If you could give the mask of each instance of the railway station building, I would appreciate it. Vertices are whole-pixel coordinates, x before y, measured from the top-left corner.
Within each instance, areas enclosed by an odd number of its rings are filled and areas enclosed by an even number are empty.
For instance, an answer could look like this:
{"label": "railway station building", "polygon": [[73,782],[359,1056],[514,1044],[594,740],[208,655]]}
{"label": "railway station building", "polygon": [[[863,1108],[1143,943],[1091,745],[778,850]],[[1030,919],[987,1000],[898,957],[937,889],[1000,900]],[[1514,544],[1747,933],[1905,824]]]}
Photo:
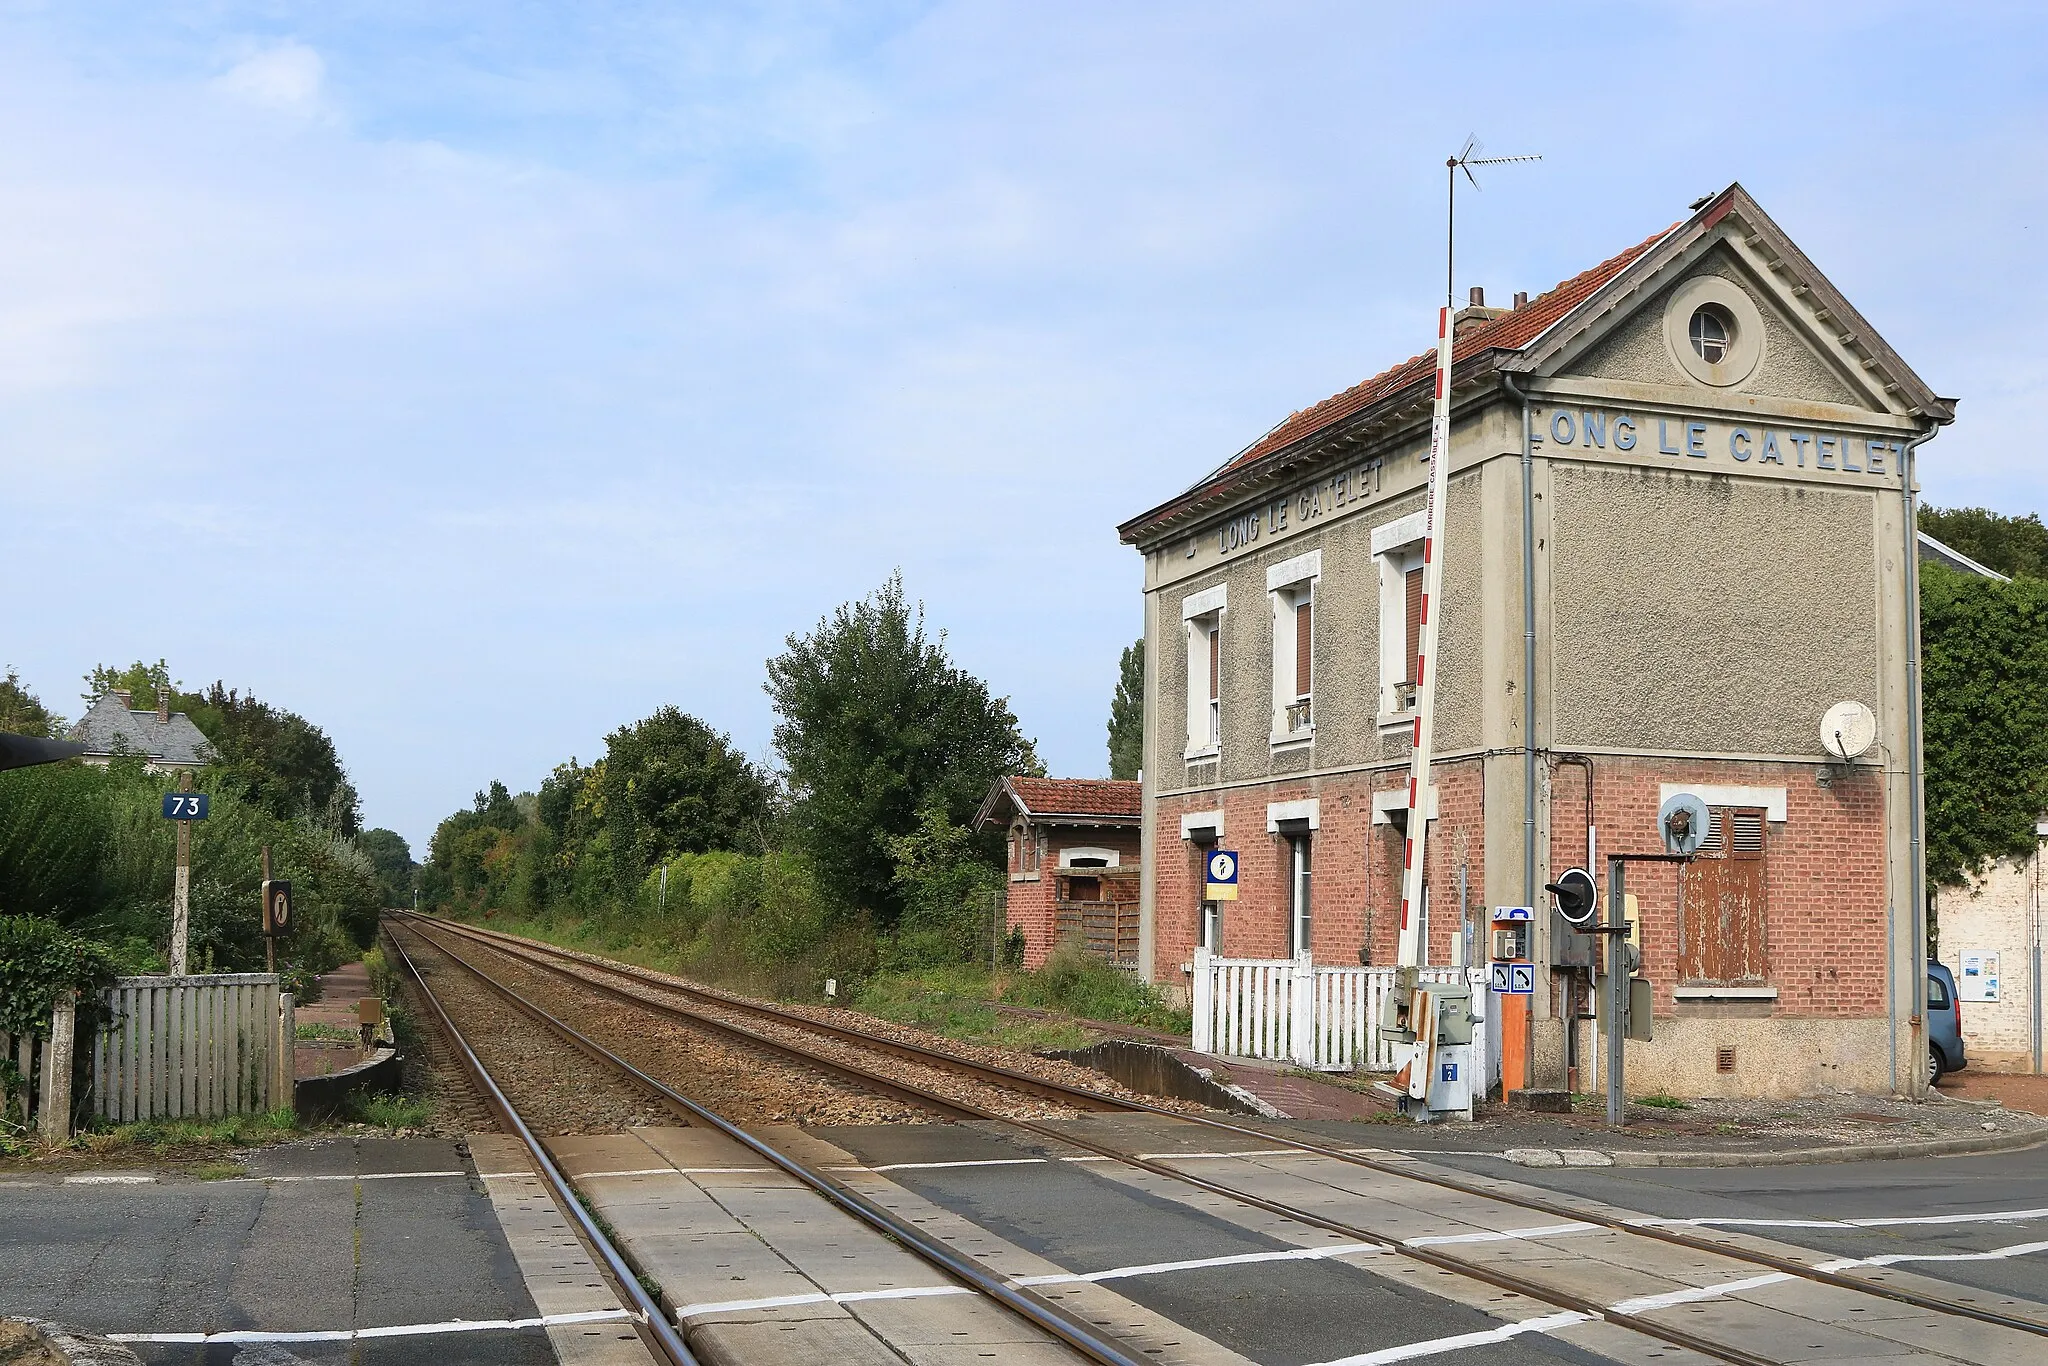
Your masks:
{"label": "railway station building", "polygon": [[[1484,962],[1491,908],[1532,905],[1536,986],[1521,1086],[1564,1087],[1592,1050],[1586,937],[1552,915],[1543,885],[1579,865],[1605,885],[1604,854],[1662,850],[1656,815],[1666,797],[1688,791],[1708,804],[1712,830],[1694,863],[1631,868],[1656,1037],[1627,1044],[1630,1091],[1712,1096],[1911,1090],[1926,1048],[1914,1011],[1919,962],[1914,555],[1911,478],[1916,447],[1955,415],[1738,184],[1700,203],[1688,218],[1537,296],[1490,308],[1477,293],[1456,315],[1433,778],[1424,910],[1430,964]],[[1434,354],[1419,355],[1284,420],[1215,472],[1119,528],[1144,558],[1145,722],[1138,969],[1173,993],[1189,989],[1199,947],[1226,958],[1387,965],[1395,958],[1412,726]],[[1846,700],[1875,715],[1876,741],[1846,761],[1823,748],[1822,715]],[[1205,901],[1205,857],[1217,848],[1238,854],[1238,899]]]}
{"label": "railway station building", "polygon": [[1038,968],[1062,941],[1071,940],[1113,963],[1135,971],[1140,961],[1142,945],[1139,886],[1141,801],[1138,781],[1065,779],[1018,775],[997,780],[976,816],[975,828],[1005,831],[1007,873],[1006,921],[1009,929],[1023,938],[1025,967]]}

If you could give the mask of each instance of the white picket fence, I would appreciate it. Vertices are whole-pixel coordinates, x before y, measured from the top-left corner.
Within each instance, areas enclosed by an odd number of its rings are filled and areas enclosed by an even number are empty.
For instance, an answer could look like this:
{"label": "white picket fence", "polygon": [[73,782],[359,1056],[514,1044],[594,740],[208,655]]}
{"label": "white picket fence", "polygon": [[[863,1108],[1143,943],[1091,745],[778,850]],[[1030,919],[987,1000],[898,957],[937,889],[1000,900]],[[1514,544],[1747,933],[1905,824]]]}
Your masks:
{"label": "white picket fence", "polygon": [[58,1142],[70,1136],[71,1089],[70,1084],[74,1015],[68,994],[54,1008],[50,1036],[18,1035],[0,1031],[0,1058],[14,1064],[19,1080],[18,1088],[9,1090],[0,1104],[0,1130],[21,1126],[31,1128],[47,1142]]}
{"label": "white picket fence", "polygon": [[92,1057],[93,1103],[96,1114],[118,1122],[181,1117],[205,1118],[267,1110],[292,1105],[295,1027],[293,999],[273,973],[120,977],[106,995],[111,1019],[96,1032]]}
{"label": "white picket fence", "polygon": [[[1394,981],[1395,968],[1314,964],[1311,954],[1277,960],[1225,958],[1199,948],[1194,957],[1192,990],[1194,1050],[1217,1055],[1283,1061],[1321,1070],[1393,1070],[1391,1046],[1377,1039],[1377,1026],[1385,996]],[[1484,1007],[1485,971],[1438,967],[1421,969],[1420,980],[1426,983],[1472,983],[1476,1006]],[[1475,1075],[1486,1076],[1484,1059],[1474,1059]]]}

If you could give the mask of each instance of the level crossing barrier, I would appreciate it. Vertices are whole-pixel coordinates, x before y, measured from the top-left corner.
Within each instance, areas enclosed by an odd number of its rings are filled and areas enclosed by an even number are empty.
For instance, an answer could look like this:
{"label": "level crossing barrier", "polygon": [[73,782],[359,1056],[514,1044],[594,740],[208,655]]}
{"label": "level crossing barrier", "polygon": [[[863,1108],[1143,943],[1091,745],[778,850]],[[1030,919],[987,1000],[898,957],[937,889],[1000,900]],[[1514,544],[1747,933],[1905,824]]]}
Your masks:
{"label": "level crossing barrier", "polygon": [[[1195,1051],[1220,1056],[1289,1062],[1303,1067],[1332,1071],[1392,1071],[1395,1065],[1391,1045],[1376,1037],[1384,1000],[1395,981],[1394,966],[1317,965],[1309,953],[1286,959],[1228,958],[1197,948],[1192,969],[1193,1045]],[[1422,983],[1469,983],[1477,997],[1487,989],[1485,971],[1451,967],[1424,967],[1418,977]],[[1474,1059],[1475,1075],[1486,1075],[1483,1059]],[[1475,1047],[1482,1047],[1483,1031],[1475,1031]]]}

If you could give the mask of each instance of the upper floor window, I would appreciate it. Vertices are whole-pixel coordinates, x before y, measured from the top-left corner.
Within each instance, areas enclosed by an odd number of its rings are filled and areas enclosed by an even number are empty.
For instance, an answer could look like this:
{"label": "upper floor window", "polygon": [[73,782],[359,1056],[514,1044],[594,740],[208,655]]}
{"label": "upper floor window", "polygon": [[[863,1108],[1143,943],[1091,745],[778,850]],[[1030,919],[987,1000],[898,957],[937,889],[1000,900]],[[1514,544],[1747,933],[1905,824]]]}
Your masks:
{"label": "upper floor window", "polygon": [[1414,706],[1423,629],[1423,545],[1425,514],[1419,512],[1374,529],[1371,546],[1379,570],[1380,588],[1379,710],[1383,723],[1404,719]]}
{"label": "upper floor window", "polygon": [[1273,638],[1271,739],[1274,744],[1306,739],[1313,734],[1314,643],[1316,610],[1315,589],[1320,573],[1320,550],[1314,550],[1267,569],[1267,588],[1272,601]]}
{"label": "upper floor window", "polygon": [[1227,606],[1226,588],[1222,584],[1182,600],[1187,649],[1187,736],[1186,755],[1190,760],[1216,755],[1221,741],[1221,688],[1224,659],[1223,622]]}

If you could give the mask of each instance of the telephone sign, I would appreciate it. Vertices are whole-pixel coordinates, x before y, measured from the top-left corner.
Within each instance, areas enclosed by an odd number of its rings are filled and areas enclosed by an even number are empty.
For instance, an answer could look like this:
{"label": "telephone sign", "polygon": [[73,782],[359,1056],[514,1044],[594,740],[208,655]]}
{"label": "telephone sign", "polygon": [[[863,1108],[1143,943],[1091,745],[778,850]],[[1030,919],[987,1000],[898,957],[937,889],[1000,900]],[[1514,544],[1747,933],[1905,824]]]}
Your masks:
{"label": "telephone sign", "polygon": [[1523,962],[1496,962],[1490,965],[1490,989],[1497,993],[1509,995],[1534,995],[1534,964]]}
{"label": "telephone sign", "polygon": [[1235,851],[1216,849],[1207,855],[1205,899],[1213,901],[1238,899],[1239,860]]}

